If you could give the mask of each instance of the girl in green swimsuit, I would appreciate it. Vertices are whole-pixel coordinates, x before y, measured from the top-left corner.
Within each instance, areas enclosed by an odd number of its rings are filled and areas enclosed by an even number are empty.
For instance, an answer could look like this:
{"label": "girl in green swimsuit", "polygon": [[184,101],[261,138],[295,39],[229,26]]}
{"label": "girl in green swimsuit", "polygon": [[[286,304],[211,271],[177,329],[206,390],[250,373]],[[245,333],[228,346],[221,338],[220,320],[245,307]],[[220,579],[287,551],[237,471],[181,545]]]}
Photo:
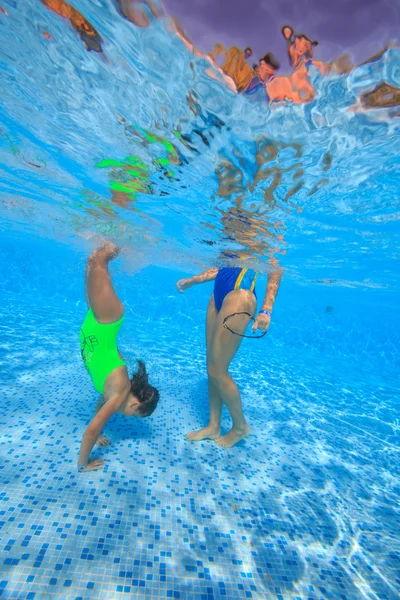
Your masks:
{"label": "girl in green swimsuit", "polygon": [[95,415],[87,427],[82,440],[78,462],[79,472],[103,469],[104,461],[100,459],[88,459],[96,441],[99,445],[108,446],[109,442],[101,433],[106,423],[114,413],[119,412],[127,416],[145,417],[151,415],[158,403],[159,393],[157,389],[149,385],[144,362],[138,361],[138,371],[129,379],[126,363],[119,352],[116,339],[124,318],[124,308],[114,289],[108,270],[108,262],[117,256],[118,248],[110,242],[92,253],[87,262],[86,277],[86,293],[89,309],[80,331],[81,356],[96,389],[101,395]]}

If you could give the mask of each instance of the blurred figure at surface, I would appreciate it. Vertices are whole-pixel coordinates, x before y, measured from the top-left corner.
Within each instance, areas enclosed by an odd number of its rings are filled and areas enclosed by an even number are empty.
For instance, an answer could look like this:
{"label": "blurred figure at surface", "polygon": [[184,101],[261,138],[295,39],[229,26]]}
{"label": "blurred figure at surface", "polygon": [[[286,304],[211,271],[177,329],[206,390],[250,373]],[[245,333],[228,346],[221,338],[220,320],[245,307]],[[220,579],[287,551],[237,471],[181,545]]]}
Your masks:
{"label": "blurred figure at surface", "polygon": [[309,78],[309,71],[312,64],[322,75],[326,75],[329,71],[329,67],[322,62],[314,59],[314,48],[318,46],[318,40],[312,40],[305,34],[296,34],[291,26],[285,24],[281,30],[282,34],[287,41],[289,61],[294,71],[290,78],[289,82],[280,81],[276,83],[271,92],[273,99],[281,101],[286,99],[297,103],[308,102],[313,100],[315,96],[315,90]]}
{"label": "blurred figure at surface", "polygon": [[306,63],[311,62],[316,66],[322,69],[325,64],[319,61],[315,61],[313,57],[314,53],[314,48],[318,46],[318,40],[312,40],[305,34],[295,34],[293,28],[288,25],[284,25],[281,30],[284,37],[288,44],[288,54],[290,63],[293,69],[296,69],[304,60]]}
{"label": "blurred figure at surface", "polygon": [[248,46],[248,47],[245,48],[244,53],[244,58],[247,60],[252,56],[253,52],[252,48]]}
{"label": "blurred figure at surface", "polygon": [[219,67],[223,73],[233,81],[236,88],[237,92],[241,93],[245,92],[256,75],[253,69],[248,64],[246,61],[252,54],[252,49],[248,46],[243,52],[238,46],[233,46],[228,50],[220,43],[216,43],[213,50],[209,55],[210,58],[215,65],[218,56],[223,56],[223,64]]}
{"label": "blurred figure at surface", "polygon": [[160,135],[129,123],[122,116],[120,121],[124,126],[125,133],[139,145],[146,148],[151,145],[161,146],[163,150],[159,156],[150,158],[153,169],[138,156],[128,156],[121,160],[109,159],[103,159],[95,167],[109,169],[109,176],[112,201],[119,206],[126,208],[136,199],[138,194],[144,194],[151,195],[155,193],[152,177],[156,171],[164,178],[172,181],[174,177],[173,165],[182,165],[183,158],[176,146],[167,139]]}
{"label": "blurred figure at surface", "polygon": [[[271,52],[267,52],[259,61],[259,64],[255,67],[256,76],[250,83],[248,87],[245,91],[247,95],[251,94],[260,87],[260,85],[264,86],[266,91],[268,90],[268,85],[276,76],[276,74],[280,67],[280,63],[274,56]],[[269,98],[267,93],[267,95],[267,101]]]}
{"label": "blurred figure at surface", "polygon": [[48,8],[52,10],[62,17],[69,19],[72,26],[78,33],[88,51],[102,52],[102,38],[86,18],[69,4],[63,0],[41,0],[42,3]]}
{"label": "blurred figure at surface", "polygon": [[[188,441],[200,441],[206,439],[215,440],[221,447],[230,448],[249,435],[250,430],[243,413],[241,395],[238,387],[229,372],[229,367],[240,346],[242,339],[251,320],[253,320],[252,331],[267,332],[270,324],[273,307],[280,283],[281,274],[278,270],[269,275],[266,291],[261,309],[254,320],[256,306],[255,286],[257,274],[251,269],[236,267],[224,267],[219,269],[215,268],[207,269],[204,273],[177,281],[177,290],[181,293],[196,284],[214,281],[214,290],[209,301],[206,318],[206,347],[209,405],[209,424],[205,427],[187,434]],[[222,407],[225,402],[232,419],[232,429],[222,437],[220,432]],[[228,319],[233,328],[225,326]]]}
{"label": "blurred figure at surface", "polygon": [[309,80],[307,66],[302,62],[291,76],[279,76],[272,78],[270,78],[266,85],[267,94],[269,102],[292,102],[298,104],[309,102],[313,100],[315,96],[315,89]]}
{"label": "blurred figure at surface", "polygon": [[[227,51],[222,44],[217,43],[209,56],[214,62],[221,53],[224,57],[224,61],[220,68],[234,83],[238,93],[243,93],[249,95],[254,94],[258,89],[263,88],[270,78],[274,76],[280,67],[279,61],[274,57],[272,53],[268,52],[261,58],[258,65],[254,65],[252,69],[246,60],[246,51],[252,49],[246,48],[244,52],[237,46],[233,46]],[[247,53],[250,57],[252,55]]]}

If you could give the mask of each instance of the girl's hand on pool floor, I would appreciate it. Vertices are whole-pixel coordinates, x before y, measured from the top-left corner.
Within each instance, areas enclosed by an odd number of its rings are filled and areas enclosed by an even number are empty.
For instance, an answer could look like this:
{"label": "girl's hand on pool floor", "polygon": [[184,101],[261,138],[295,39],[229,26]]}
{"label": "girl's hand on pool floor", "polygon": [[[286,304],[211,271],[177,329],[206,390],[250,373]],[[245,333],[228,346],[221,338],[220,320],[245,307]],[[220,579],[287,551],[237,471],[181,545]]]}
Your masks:
{"label": "girl's hand on pool floor", "polygon": [[259,314],[256,318],[253,324],[252,328],[252,332],[254,333],[258,330],[263,331],[268,331],[268,330],[271,320],[269,316],[264,314]]}
{"label": "girl's hand on pool floor", "polygon": [[92,471],[97,470],[102,470],[104,466],[104,460],[96,458],[94,458],[89,460],[88,464],[84,472]]}
{"label": "girl's hand on pool floor", "polygon": [[189,289],[187,288],[191,287],[191,283],[190,279],[180,279],[176,284],[176,288],[179,293],[183,293],[185,289]]}
{"label": "girl's hand on pool floor", "polygon": [[102,435],[100,435],[97,439],[97,440],[96,444],[100,447],[109,447],[111,444],[111,440],[108,438]]}

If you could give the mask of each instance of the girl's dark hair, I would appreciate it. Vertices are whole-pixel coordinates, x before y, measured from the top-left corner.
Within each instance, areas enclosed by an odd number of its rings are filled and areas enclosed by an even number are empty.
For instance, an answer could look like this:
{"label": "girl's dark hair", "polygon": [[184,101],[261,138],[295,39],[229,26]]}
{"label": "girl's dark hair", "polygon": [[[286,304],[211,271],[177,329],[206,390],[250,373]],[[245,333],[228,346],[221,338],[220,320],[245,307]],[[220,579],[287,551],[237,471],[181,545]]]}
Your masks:
{"label": "girl's dark hair", "polygon": [[145,365],[143,361],[138,360],[138,369],[131,379],[131,393],[139,400],[140,404],[138,412],[141,417],[146,417],[151,415],[154,411],[159,400],[159,391],[148,383],[148,376]]}

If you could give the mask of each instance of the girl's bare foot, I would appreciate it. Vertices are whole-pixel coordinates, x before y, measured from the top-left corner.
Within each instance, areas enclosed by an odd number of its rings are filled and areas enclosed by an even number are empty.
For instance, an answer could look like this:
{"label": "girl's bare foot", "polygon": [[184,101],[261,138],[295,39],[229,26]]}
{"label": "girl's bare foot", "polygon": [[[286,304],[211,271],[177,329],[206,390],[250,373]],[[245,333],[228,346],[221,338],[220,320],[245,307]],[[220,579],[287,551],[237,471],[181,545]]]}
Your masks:
{"label": "girl's bare foot", "polygon": [[230,448],[249,435],[251,430],[249,426],[246,423],[243,427],[237,428],[233,428],[225,435],[216,439],[216,443],[220,446],[224,448]]}
{"label": "girl's bare foot", "polygon": [[186,437],[190,441],[199,441],[207,439],[215,440],[220,437],[220,428],[209,425],[208,426],[199,430],[188,433]]}

